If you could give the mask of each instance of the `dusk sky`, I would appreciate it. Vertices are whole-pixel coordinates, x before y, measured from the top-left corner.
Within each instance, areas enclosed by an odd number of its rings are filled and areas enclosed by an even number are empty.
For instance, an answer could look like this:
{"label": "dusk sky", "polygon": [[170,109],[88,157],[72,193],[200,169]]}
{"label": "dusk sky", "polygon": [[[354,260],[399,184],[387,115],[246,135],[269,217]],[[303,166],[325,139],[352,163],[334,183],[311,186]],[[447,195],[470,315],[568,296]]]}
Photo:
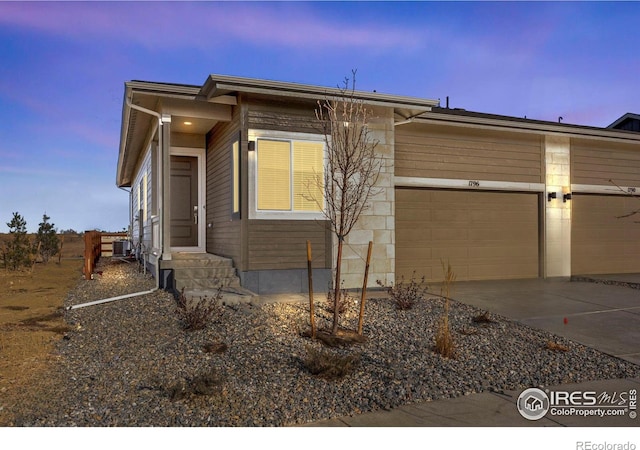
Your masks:
{"label": "dusk sky", "polygon": [[24,215],[30,231],[35,231],[45,211],[57,228],[121,230],[128,225],[128,194],[116,187],[115,180],[125,80],[141,80],[201,85],[211,73],[335,87],[356,68],[358,90],[435,99],[450,97],[450,106],[483,112],[554,121],[605,127],[627,112],[640,113],[640,55],[637,50],[640,2],[529,2],[315,2],[0,2],[0,232],[5,232],[14,210]]}

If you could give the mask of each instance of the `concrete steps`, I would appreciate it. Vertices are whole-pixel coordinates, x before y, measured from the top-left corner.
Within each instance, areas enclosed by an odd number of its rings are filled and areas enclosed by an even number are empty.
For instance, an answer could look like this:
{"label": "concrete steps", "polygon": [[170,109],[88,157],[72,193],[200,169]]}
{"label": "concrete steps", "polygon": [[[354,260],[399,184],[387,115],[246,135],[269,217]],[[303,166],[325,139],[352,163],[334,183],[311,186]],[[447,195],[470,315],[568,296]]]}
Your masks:
{"label": "concrete steps", "polygon": [[237,275],[231,259],[205,253],[174,253],[170,261],[163,261],[163,269],[173,269],[174,289],[179,292],[192,290],[205,291],[216,291],[221,285],[224,288],[237,289],[241,288],[239,279]]}

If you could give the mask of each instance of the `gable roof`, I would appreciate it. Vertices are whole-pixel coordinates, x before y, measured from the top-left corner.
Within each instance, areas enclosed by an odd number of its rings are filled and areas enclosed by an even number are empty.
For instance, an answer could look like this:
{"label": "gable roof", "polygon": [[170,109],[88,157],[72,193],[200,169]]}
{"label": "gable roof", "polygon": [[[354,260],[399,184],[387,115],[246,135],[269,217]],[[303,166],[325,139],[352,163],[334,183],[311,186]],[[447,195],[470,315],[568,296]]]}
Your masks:
{"label": "gable roof", "polygon": [[[130,186],[137,162],[145,141],[148,137],[147,133],[157,118],[153,117],[157,112],[159,101],[178,101],[203,108],[207,105],[235,105],[237,95],[241,93],[262,95],[276,98],[316,100],[344,97],[344,92],[338,88],[333,88],[286,82],[220,75],[209,75],[202,86],[186,84],[153,82],[137,80],[126,82],[124,97],[121,127],[120,145],[116,178],[116,184],[121,187]],[[405,119],[429,110],[440,103],[436,100],[359,91],[349,92],[347,94],[372,106],[381,106],[393,108],[397,117]]]}
{"label": "gable roof", "polygon": [[635,121],[640,121],[640,114],[628,113],[626,113],[611,124],[606,128],[619,128],[624,124],[628,122]]}

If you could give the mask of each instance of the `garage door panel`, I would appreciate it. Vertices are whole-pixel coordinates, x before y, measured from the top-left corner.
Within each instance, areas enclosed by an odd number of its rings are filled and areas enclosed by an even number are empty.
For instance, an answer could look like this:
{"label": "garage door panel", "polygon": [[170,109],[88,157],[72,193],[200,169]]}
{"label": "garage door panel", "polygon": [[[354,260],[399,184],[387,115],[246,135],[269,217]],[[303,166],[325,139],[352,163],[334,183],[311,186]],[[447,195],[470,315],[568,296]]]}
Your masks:
{"label": "garage door panel", "polygon": [[[519,228],[514,226],[513,228],[503,229],[498,230],[494,227],[474,228],[468,230],[468,239],[471,241],[480,241],[484,242],[494,240],[501,242],[508,240],[516,242],[520,240],[526,240],[533,234],[537,234],[537,227],[533,228],[534,227]],[[531,220],[537,221],[537,217]]]}
{"label": "garage door panel", "polygon": [[[473,246],[468,248],[468,254],[470,258],[476,258],[480,264],[483,259],[488,260],[494,258],[501,258],[505,264],[516,259],[521,259],[522,255],[531,254],[537,254],[537,247],[527,246],[509,246],[490,244],[482,246]],[[537,264],[537,258],[535,258],[536,262]]]}
{"label": "garage door panel", "polygon": [[[523,193],[406,189],[396,189],[396,267],[398,276],[410,277],[414,270],[432,281],[442,281],[442,261],[449,261],[459,280],[476,279],[533,278],[538,277],[538,195]],[[432,220],[413,220],[417,213]],[[431,239],[419,238],[427,233]]]}
{"label": "garage door panel", "polygon": [[[493,264],[489,263],[485,263],[481,265],[470,266],[469,269],[468,280],[506,279],[529,278],[532,271],[537,272],[538,263],[537,259],[535,261],[520,263],[510,263],[506,264],[505,261],[500,261]],[[500,273],[500,276],[495,275]]]}
{"label": "garage door panel", "polygon": [[470,237],[467,229],[455,228],[451,227],[449,228],[442,228],[432,229],[431,232],[432,239],[435,241],[449,241],[466,240]]}
{"label": "garage door panel", "polygon": [[640,207],[640,200],[636,197],[605,195],[574,194],[572,201],[572,247],[571,251],[572,269],[572,274],[581,275],[611,273],[633,273],[640,272],[640,223],[634,223],[640,216],[623,218],[618,218]]}

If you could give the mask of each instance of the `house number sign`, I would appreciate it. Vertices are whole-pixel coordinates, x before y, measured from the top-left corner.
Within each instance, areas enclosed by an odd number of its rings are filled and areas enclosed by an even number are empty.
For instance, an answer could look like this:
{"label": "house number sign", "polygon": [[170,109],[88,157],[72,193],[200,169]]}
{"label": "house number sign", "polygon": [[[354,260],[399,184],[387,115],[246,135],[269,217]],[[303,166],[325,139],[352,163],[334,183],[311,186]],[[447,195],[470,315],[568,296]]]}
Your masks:
{"label": "house number sign", "polygon": [[628,193],[636,193],[636,187],[628,187],[627,189]]}
{"label": "house number sign", "polygon": [[480,185],[479,181],[475,180],[471,180],[468,182],[468,186],[471,187],[476,187],[474,188],[480,187]]}

